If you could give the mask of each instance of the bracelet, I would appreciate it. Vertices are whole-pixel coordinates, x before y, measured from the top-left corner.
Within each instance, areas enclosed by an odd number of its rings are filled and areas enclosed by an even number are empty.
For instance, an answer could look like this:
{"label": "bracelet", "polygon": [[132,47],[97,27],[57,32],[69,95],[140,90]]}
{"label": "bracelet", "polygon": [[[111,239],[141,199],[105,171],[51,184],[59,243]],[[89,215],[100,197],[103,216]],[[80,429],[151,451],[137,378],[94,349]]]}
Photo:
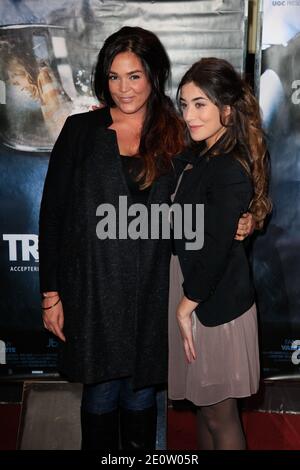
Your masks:
{"label": "bracelet", "polygon": [[47,293],[42,293],[43,298],[49,298],[47,299],[59,297],[59,294],[55,294],[50,296],[47,295]]}
{"label": "bracelet", "polygon": [[58,304],[61,300],[60,297],[54,304],[48,307],[42,307],[42,310],[47,310],[52,308]]}

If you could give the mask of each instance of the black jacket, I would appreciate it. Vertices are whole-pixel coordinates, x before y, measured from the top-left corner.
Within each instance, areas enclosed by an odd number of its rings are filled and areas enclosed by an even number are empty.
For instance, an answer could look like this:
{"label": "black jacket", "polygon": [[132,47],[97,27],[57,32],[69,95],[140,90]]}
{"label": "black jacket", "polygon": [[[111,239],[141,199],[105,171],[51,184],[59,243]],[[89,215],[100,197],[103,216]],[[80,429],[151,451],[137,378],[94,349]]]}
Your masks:
{"label": "black jacket", "polygon": [[[65,317],[64,331],[67,341],[61,345],[60,370],[72,380],[85,383],[94,383],[127,376],[133,376],[135,387],[141,387],[166,381],[167,365],[167,320],[169,277],[170,240],[97,239],[96,226],[100,219],[96,215],[96,209],[100,203],[109,203],[115,206],[118,220],[119,195],[127,196],[129,205],[131,197],[124,177],[115,132],[107,128],[112,124],[109,108],[94,111],[69,117],[55,145],[51,156],[41,204],[39,248],[40,260],[40,281],[41,291],[58,290],[61,296]],[[167,175],[160,177],[151,188],[148,204],[169,203],[171,194],[175,187],[175,175],[172,171]]]}
{"label": "black jacket", "polygon": [[179,258],[184,278],[183,288],[187,297],[200,302],[196,310],[196,314],[202,323],[207,326],[214,326],[228,322],[244,313],[254,303],[254,293],[250,277],[249,268],[243,242],[234,240],[239,217],[242,213],[247,211],[253,192],[251,181],[241,164],[230,154],[216,156],[196,157],[190,160],[193,165],[192,169],[185,171],[178,189],[174,202],[183,207],[184,204],[204,204],[204,244],[202,249],[194,251],[185,248],[186,239],[174,240],[175,251]]}

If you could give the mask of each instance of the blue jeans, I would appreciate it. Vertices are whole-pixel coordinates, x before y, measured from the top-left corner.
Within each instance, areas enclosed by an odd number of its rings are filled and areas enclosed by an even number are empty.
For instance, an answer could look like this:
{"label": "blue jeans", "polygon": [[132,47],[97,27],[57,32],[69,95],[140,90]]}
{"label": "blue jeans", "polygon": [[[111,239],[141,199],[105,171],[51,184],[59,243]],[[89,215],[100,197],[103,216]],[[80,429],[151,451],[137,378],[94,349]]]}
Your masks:
{"label": "blue jeans", "polygon": [[82,409],[90,413],[97,414],[102,414],[114,411],[120,406],[125,409],[134,411],[143,410],[152,407],[156,402],[156,392],[155,387],[149,387],[133,391],[132,382],[131,378],[123,378],[97,384],[84,385],[82,399]]}

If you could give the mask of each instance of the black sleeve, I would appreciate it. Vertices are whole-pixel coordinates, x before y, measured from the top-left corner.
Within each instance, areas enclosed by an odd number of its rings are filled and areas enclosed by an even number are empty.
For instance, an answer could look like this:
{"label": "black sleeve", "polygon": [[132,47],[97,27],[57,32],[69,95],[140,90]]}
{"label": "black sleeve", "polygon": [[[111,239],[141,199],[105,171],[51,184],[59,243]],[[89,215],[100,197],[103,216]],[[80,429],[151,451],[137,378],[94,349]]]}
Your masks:
{"label": "black sleeve", "polygon": [[68,118],[65,123],[51,153],[49,164],[44,186],[40,210],[39,223],[39,265],[40,287],[40,292],[59,290],[57,275],[58,264],[59,260],[59,244],[67,195],[69,190],[72,170],[72,159],[70,141],[70,118]]}
{"label": "black sleeve", "polygon": [[217,167],[208,194],[208,201],[204,207],[204,243],[203,248],[191,253],[192,263],[185,276],[183,287],[185,295],[191,300],[198,302],[206,300],[214,291],[226,267],[229,252],[233,243],[242,243],[234,240],[238,222],[240,215],[247,210],[252,193],[252,187],[249,179],[245,172],[239,163],[230,161],[225,163],[223,158],[221,163],[216,162]]}

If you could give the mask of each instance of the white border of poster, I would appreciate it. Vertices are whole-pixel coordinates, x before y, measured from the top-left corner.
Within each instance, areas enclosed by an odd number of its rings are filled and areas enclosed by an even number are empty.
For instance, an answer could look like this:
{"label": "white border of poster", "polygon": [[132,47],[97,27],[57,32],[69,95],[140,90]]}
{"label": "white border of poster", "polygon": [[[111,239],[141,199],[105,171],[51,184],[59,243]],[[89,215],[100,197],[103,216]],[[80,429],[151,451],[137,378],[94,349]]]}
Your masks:
{"label": "white border of poster", "polygon": [[300,123],[300,0],[263,0],[260,6],[258,37],[258,48],[256,60],[256,75],[260,101],[271,160],[271,180],[270,189],[274,208],[266,232],[255,241],[253,261],[262,333],[262,353],[264,376],[271,379],[300,377],[300,352],[299,348],[300,328],[299,312],[300,308],[299,286],[300,266]]}

